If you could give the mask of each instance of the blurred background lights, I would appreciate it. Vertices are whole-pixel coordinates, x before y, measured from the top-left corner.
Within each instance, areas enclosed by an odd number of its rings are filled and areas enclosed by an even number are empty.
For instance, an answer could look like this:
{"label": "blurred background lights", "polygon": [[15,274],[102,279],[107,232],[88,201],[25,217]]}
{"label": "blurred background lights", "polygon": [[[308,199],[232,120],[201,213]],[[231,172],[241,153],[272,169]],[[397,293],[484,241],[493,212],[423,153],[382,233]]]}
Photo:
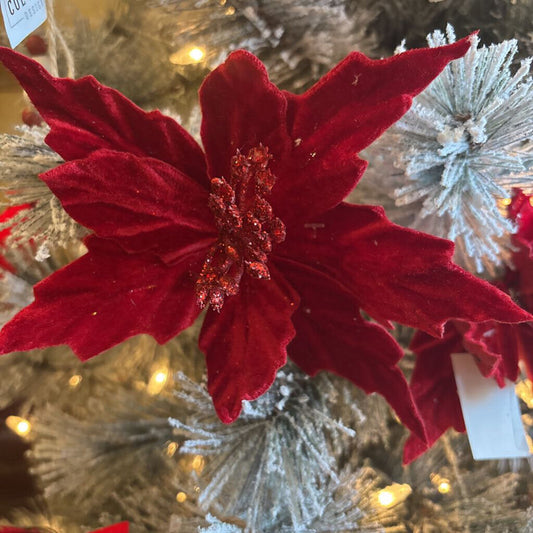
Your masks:
{"label": "blurred background lights", "polygon": [[167,382],[169,376],[169,372],[167,368],[161,368],[153,372],[150,378],[147,386],[147,390],[148,394],[152,395],[156,395],[161,393]]}
{"label": "blurred background lights", "polygon": [[205,54],[203,50],[197,47],[193,47],[189,52],[189,56],[193,61],[198,62],[199,62],[204,58]]}
{"label": "blurred background lights", "polygon": [[83,379],[81,375],[75,374],[77,375],[73,375],[69,380],[69,384],[71,388],[75,388],[79,386]]}
{"label": "blurred background lights", "polygon": [[388,508],[403,502],[412,492],[412,488],[407,484],[402,484],[394,483],[381,490],[377,494],[377,499],[380,506]]}
{"label": "blurred background lights", "polygon": [[169,60],[172,64],[179,65],[188,65],[197,63],[201,63],[205,59],[206,53],[204,49],[198,46],[187,46],[180,49],[173,53],[169,56]]}
{"label": "blurred background lights", "polygon": [[8,416],[6,419],[6,426],[12,431],[18,435],[22,437],[26,437],[31,430],[31,425],[29,421],[23,418],[16,416]]}

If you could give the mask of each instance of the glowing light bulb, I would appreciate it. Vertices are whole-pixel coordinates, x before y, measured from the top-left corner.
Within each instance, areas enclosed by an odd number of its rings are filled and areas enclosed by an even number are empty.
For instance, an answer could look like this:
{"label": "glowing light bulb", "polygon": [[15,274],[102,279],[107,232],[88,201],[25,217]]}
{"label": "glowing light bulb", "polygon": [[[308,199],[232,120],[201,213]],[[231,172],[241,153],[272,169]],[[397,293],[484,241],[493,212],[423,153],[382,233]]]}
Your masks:
{"label": "glowing light bulb", "polygon": [[443,477],[436,473],[432,473],[429,477],[433,485],[437,488],[438,492],[442,494],[446,494],[450,492],[452,488],[450,481],[448,478]]}
{"label": "glowing light bulb", "polygon": [[176,496],[176,500],[178,503],[182,503],[186,501],[187,500],[187,496],[186,493],[179,491]]}
{"label": "glowing light bulb", "polygon": [[383,490],[378,493],[378,500],[380,504],[381,505],[387,507],[393,504],[395,498],[393,493],[387,490]]}
{"label": "glowing light bulb", "polygon": [[181,48],[169,56],[169,60],[172,64],[179,65],[188,65],[200,62],[205,59],[205,51],[203,48],[196,46],[187,46]]}
{"label": "glowing light bulb", "polygon": [[22,437],[26,437],[31,430],[31,425],[29,421],[20,417],[16,416],[8,416],[6,419],[6,426],[12,431],[18,435]]}
{"label": "glowing light bulb", "polygon": [[533,205],[533,197],[532,195],[529,199],[529,202],[532,207]]}
{"label": "glowing light bulb", "polygon": [[236,11],[235,7],[231,6],[227,8],[225,12],[225,15],[228,16],[234,15]]}
{"label": "glowing light bulb", "polygon": [[377,494],[377,500],[379,504],[383,507],[391,507],[403,502],[412,492],[412,488],[407,484],[402,484],[394,483],[381,490]]}
{"label": "glowing light bulb", "polygon": [[193,460],[192,463],[192,467],[197,473],[201,473],[204,467],[205,462],[203,457],[199,455],[196,455]]}
{"label": "glowing light bulb", "polygon": [[155,382],[161,384],[165,382],[167,378],[167,374],[164,372],[157,372],[154,376],[154,378]]}
{"label": "glowing light bulb", "polygon": [[156,395],[161,393],[168,379],[169,372],[167,368],[162,368],[156,370],[151,376],[147,386],[147,390],[148,394],[152,395]]}
{"label": "glowing light bulb", "polygon": [[503,198],[501,201],[502,205],[507,206],[508,206],[512,203],[512,199],[510,198]]}
{"label": "glowing light bulb", "polygon": [[448,494],[451,490],[451,486],[448,480],[446,479],[442,479],[438,485],[437,489],[439,493],[444,494]]}
{"label": "glowing light bulb", "polygon": [[173,457],[175,454],[179,446],[178,445],[176,442],[170,442],[167,447],[166,449],[166,453],[168,457]]}
{"label": "glowing light bulb", "polygon": [[203,50],[197,47],[195,47],[190,50],[188,54],[191,59],[196,62],[199,62],[204,58],[205,54]]}
{"label": "glowing light bulb", "polygon": [[70,387],[75,388],[79,386],[83,379],[81,375],[74,375],[69,379],[69,383]]}

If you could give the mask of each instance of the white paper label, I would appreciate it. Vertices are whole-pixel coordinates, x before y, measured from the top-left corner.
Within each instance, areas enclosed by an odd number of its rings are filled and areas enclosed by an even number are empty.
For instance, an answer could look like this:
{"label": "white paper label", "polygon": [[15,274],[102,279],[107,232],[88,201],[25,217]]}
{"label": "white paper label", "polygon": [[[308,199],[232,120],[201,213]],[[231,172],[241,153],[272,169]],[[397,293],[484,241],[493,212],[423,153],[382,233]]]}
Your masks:
{"label": "white paper label", "polygon": [[452,362],[459,396],[468,437],[474,459],[480,460],[529,457],[530,453],[521,419],[519,403],[515,391],[514,384],[508,381],[504,388],[500,388],[494,379],[484,377],[479,370],[471,354],[452,354]]}
{"label": "white paper label", "polygon": [[0,0],[1,9],[7,34],[11,47],[14,48],[45,21],[47,17],[45,0]]}

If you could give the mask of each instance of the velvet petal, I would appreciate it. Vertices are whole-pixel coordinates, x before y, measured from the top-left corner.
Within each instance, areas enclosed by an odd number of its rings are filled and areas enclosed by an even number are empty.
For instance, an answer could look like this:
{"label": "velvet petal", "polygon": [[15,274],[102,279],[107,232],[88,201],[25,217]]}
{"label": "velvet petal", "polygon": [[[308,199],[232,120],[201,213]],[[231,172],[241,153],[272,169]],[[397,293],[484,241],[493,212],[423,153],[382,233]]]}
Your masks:
{"label": "velvet petal", "polygon": [[206,187],[210,186],[206,174],[204,157],[201,149],[191,136],[172,119],[163,115],[159,111],[145,112],[116,90],[103,86],[91,76],[76,80],[53,77],[37,62],[7,48],[0,47],[0,60],[16,77],[43,118],[52,129],[46,139],[47,144],[66,160],[80,159],[99,149],[105,148],[158,159],[167,163],[193,178]]}
{"label": "velvet petal", "polygon": [[468,324],[457,321],[455,325],[462,335],[464,350],[475,357],[478,368],[484,376],[494,378],[500,386],[504,386],[504,377],[514,382],[517,378],[519,371],[518,363],[520,350],[519,340],[521,324],[504,324],[492,321],[476,324]]}
{"label": "velvet petal", "polygon": [[110,241],[91,237],[86,240],[89,252],[81,258],[49,276],[34,287],[35,301],[16,315],[0,332],[0,354],[64,344],[68,344],[81,359],[90,358],[132,336],[143,333],[151,334],[159,343],[165,343],[194,322],[199,312],[191,272],[199,270],[204,254],[191,255],[171,267],[164,265],[153,254],[127,254]]}
{"label": "velvet petal", "polygon": [[208,373],[208,389],[219,417],[225,424],[234,421],[240,413],[242,400],[253,400],[265,392],[273,383],[278,369],[286,363],[286,347],[294,336],[295,331],[290,319],[298,304],[298,297],[273,268],[271,268],[272,281],[258,280],[247,277],[243,278],[238,295],[227,298],[220,313],[209,309],[205,319],[200,337],[200,349],[205,353]]}
{"label": "velvet petal", "polygon": [[[356,155],[377,138],[409,109],[413,97],[424,89],[442,70],[450,61],[464,55],[470,46],[468,38],[448,46],[439,48],[414,50],[382,60],[374,61],[357,52],[351,54],[302,95],[285,94],[288,102],[288,129],[293,142],[293,149],[290,157],[285,160],[278,170],[281,177],[273,192],[272,204],[276,213],[287,223],[304,220],[320,214],[340,203],[356,184],[365,168]],[[294,197],[303,198],[303,209],[294,210]]]}
{"label": "velvet petal", "polygon": [[400,114],[408,109],[410,99],[422,91],[444,68],[449,62],[464,55],[472,44],[468,37],[453,44],[441,47],[413,50],[382,60],[372,60],[358,52],[353,52],[306,92],[298,96],[287,93],[289,104],[289,130],[294,139],[301,138],[303,143],[313,143],[314,149],[321,153],[328,150],[328,145],[335,130],[355,131],[354,143],[350,146],[351,152],[358,152],[367,146],[398,119]]}
{"label": "velvet petal", "polygon": [[272,164],[284,158],[291,143],[286,130],[286,99],[280,90],[270,82],[264,66],[253,54],[240,50],[231,54],[226,61],[207,76],[202,85],[199,93],[203,116],[201,132],[204,146],[207,156],[209,174],[212,178],[217,177],[229,178],[231,159],[238,150],[246,154],[249,149],[257,146],[261,143],[269,149],[274,159]]}
{"label": "velvet petal", "polygon": [[527,375],[530,381],[533,381],[533,322],[519,325],[519,331],[518,343],[519,349],[519,357],[524,363]]}
{"label": "velvet petal", "polygon": [[467,352],[473,356],[480,371],[486,378],[494,378],[501,387],[505,385],[504,377],[514,382],[518,375],[518,359],[524,356],[523,347],[533,340],[533,335],[528,335],[529,324],[504,324],[493,321],[475,324],[456,321],[447,323],[443,339],[435,339],[422,332],[416,332],[410,347],[418,355],[411,382],[412,391],[427,428],[429,441],[427,446],[412,435],[406,444],[405,457],[408,462],[426,450],[451,426],[460,431],[465,431],[451,360],[451,354]]}
{"label": "velvet petal", "polygon": [[403,351],[393,338],[379,325],[365,321],[360,315],[357,301],[342,285],[326,275],[296,262],[278,260],[277,263],[284,275],[300,295],[300,305],[293,318],[297,334],[289,346],[289,356],[306,372],[313,376],[321,370],[327,370],[348,379],[368,393],[377,392],[384,396],[406,426],[424,440],[424,428],[411,394],[405,377],[396,365],[403,355]]}
{"label": "velvet petal", "polygon": [[488,321],[492,319],[504,322],[518,322],[530,320],[532,316],[513,303],[509,297],[498,289],[466,272],[452,263],[453,243],[445,240],[395,225],[388,220],[381,207],[342,204],[324,215],[299,227],[292,227],[285,241],[275,252],[291,257],[303,258],[306,262],[331,273],[351,290],[364,310],[380,322],[395,321],[424,330],[433,335],[440,335],[445,322],[452,318],[459,318],[474,322]]}
{"label": "velvet petal", "polygon": [[108,150],[100,150],[83,159],[66,163],[40,176],[61,201],[66,211],[77,221],[96,232],[99,236],[112,239],[129,252],[153,251],[165,262],[171,262],[184,255],[199,249],[207,249],[216,238],[216,230],[207,206],[209,193],[196,182],[173,167],[161,161]]}
{"label": "velvet petal", "polygon": [[423,332],[416,332],[410,347],[416,354],[416,363],[410,383],[413,396],[424,421],[428,439],[427,444],[415,434],[411,434],[405,445],[403,463],[409,463],[427,450],[448,428],[452,427],[461,432],[465,431],[463,418],[450,356],[451,353],[460,353],[464,351],[460,334],[452,323],[448,323],[442,339],[436,339]]}
{"label": "velvet petal", "polygon": [[128,533],[129,531],[129,523],[127,522],[122,522],[109,526],[93,531],[92,533]]}

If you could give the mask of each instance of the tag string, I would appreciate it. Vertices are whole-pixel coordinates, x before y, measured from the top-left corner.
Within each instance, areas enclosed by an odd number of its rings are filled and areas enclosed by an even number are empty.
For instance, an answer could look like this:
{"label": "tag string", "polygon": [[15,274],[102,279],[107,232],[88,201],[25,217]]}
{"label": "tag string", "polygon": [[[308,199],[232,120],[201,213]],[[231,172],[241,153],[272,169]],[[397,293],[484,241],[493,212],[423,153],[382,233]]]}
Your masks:
{"label": "tag string", "polygon": [[49,52],[51,63],[50,70],[52,75],[58,76],[58,44],[65,59],[67,71],[66,76],[70,78],[74,78],[75,72],[74,57],[63,35],[56,22],[54,11],[54,0],[46,0],[47,8],[47,14],[48,24],[46,34],[49,48]]}

